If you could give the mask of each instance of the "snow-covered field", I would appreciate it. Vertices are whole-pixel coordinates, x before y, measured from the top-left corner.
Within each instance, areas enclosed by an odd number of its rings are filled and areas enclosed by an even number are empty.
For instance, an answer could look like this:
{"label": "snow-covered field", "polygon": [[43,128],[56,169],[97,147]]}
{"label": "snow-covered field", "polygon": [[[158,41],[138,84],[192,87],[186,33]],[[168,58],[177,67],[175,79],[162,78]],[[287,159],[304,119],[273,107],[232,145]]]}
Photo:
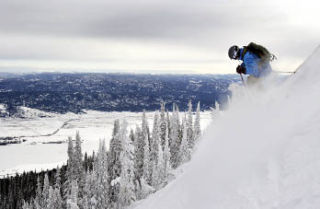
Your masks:
{"label": "snow-covered field", "polygon": [[267,80],[256,88],[245,88],[238,86],[233,87],[233,97],[226,112],[211,124],[201,140],[191,162],[185,165],[183,173],[161,190],[131,207],[137,209],[235,209],[320,209],[320,203],[320,66],[320,45],[316,51],[299,69],[297,73],[280,83],[274,79]]}
{"label": "snow-covered field", "polygon": [[[141,124],[142,113],[124,112],[110,112],[88,111],[84,114],[79,115],[70,113],[66,114],[40,113],[45,114],[50,117],[38,117],[39,113],[34,110],[26,109],[28,117],[23,119],[17,118],[0,118],[0,137],[19,137],[28,141],[20,144],[15,144],[4,146],[0,146],[0,177],[7,174],[38,169],[37,170],[53,168],[66,162],[67,158],[67,143],[55,144],[48,144],[48,142],[56,142],[60,141],[65,142],[69,136],[74,137],[78,130],[83,141],[82,146],[83,152],[90,154],[99,147],[99,139],[106,139],[107,147],[112,133],[114,120],[119,119],[127,119],[130,128],[135,128],[136,124]],[[211,112],[201,112],[201,124],[203,129],[208,125],[211,119]],[[152,126],[154,112],[147,112],[146,115],[149,121],[150,128]]]}

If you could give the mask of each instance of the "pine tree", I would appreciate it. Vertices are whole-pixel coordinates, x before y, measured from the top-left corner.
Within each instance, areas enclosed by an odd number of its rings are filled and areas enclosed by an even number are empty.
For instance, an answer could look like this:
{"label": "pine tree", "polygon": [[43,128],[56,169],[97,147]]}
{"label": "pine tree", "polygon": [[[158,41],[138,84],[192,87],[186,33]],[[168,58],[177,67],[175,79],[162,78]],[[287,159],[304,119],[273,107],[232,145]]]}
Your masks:
{"label": "pine tree", "polygon": [[167,124],[165,116],[165,103],[163,102],[161,102],[160,118],[159,125],[159,133],[161,145],[162,146],[162,150],[164,150],[165,143],[167,135]]}
{"label": "pine tree", "polygon": [[135,181],[136,193],[137,199],[141,199],[145,197],[149,192],[150,194],[151,185],[150,187],[150,182],[147,182],[149,177],[150,178],[151,178],[151,174],[149,173],[151,169],[150,164],[149,147],[148,140],[144,137],[143,132],[137,125],[136,132],[136,137],[135,135],[136,140],[134,152],[135,152],[135,162],[134,166],[135,170]]}
{"label": "pine tree", "polygon": [[150,146],[150,159],[151,163],[157,165],[158,163],[158,156],[160,140],[159,135],[159,124],[158,126],[159,120],[159,115],[157,111],[154,115],[153,129],[152,132],[152,138]]}
{"label": "pine tree", "polygon": [[49,194],[49,201],[48,208],[51,209],[62,208],[63,202],[61,194],[61,182],[60,169],[61,168],[57,167],[55,177],[55,182],[54,187],[51,187],[50,185]]}
{"label": "pine tree", "polygon": [[190,150],[193,150],[195,144],[194,140],[193,127],[193,119],[192,110],[192,106],[191,99],[188,104],[188,110],[186,126],[187,130],[187,137]]}
{"label": "pine tree", "polygon": [[52,186],[50,186],[49,189],[49,199],[48,204],[46,208],[51,209],[55,209],[54,204],[54,200],[55,202],[54,197],[54,190]]}
{"label": "pine tree", "polygon": [[45,174],[43,186],[42,195],[43,202],[42,206],[43,208],[47,208],[47,207],[49,204],[49,193],[50,187],[48,175],[46,172]]}
{"label": "pine tree", "polygon": [[150,164],[150,141],[149,128],[145,113],[145,111],[143,112],[142,123],[142,136],[144,141],[143,144],[143,153],[144,151],[143,160],[143,176],[145,180],[148,184],[151,184],[151,174],[152,170]]}
{"label": "pine tree", "polygon": [[51,186],[50,185],[49,192],[49,199],[47,207],[49,209],[55,209],[62,208],[62,196],[61,198],[60,190],[58,188],[54,188]]}
{"label": "pine tree", "polygon": [[173,104],[173,111],[170,123],[171,125],[170,139],[171,143],[169,143],[170,145],[170,151],[171,157],[170,161],[173,168],[176,168],[178,165],[178,159],[180,143],[179,134],[180,127],[179,112],[179,108],[175,105],[177,104]]}
{"label": "pine tree", "polygon": [[93,172],[88,171],[86,175],[85,185],[83,191],[83,195],[82,208],[85,209],[92,209],[97,208],[96,205],[96,201],[94,193],[95,193],[95,184],[93,176]]}
{"label": "pine tree", "polygon": [[61,186],[61,178],[60,169],[61,168],[57,167],[55,177],[55,188],[58,188],[60,192]]}
{"label": "pine tree", "polygon": [[71,190],[70,195],[67,200],[67,209],[79,209],[78,202],[78,185],[76,180],[73,180],[71,183]]}
{"label": "pine tree", "polygon": [[[105,146],[105,141],[103,140],[104,141],[100,141],[99,148],[97,155],[94,162],[94,167],[92,173],[92,179],[87,179],[87,181],[90,181],[89,180],[93,182],[92,194],[90,194],[91,198],[89,204],[90,205],[94,208],[98,209],[107,208],[109,207],[110,195],[110,187],[109,189],[110,181],[108,169],[108,157]],[[90,183],[90,182],[87,182],[87,184]]]}
{"label": "pine tree", "polygon": [[168,141],[169,143],[169,149],[171,146],[171,137],[170,139],[171,135],[171,118],[169,114],[169,111],[166,111],[166,122],[167,130],[167,134],[169,138],[168,137],[169,141]]}
{"label": "pine tree", "polygon": [[83,167],[82,164],[83,160],[83,156],[81,146],[81,140],[79,132],[77,130],[75,140],[74,154],[74,174],[76,178],[78,185],[80,186],[83,171]]}
{"label": "pine tree", "polygon": [[[108,189],[109,185],[106,176],[106,174],[102,175],[101,176],[102,172],[97,172],[94,167],[91,172],[89,171],[86,176],[82,206],[83,209],[100,209],[109,208],[109,205],[108,200],[109,202]],[[100,144],[99,147],[101,148]],[[103,170],[106,171],[106,169]]]}
{"label": "pine tree", "polygon": [[54,203],[56,209],[57,208],[62,208],[63,204],[63,198],[62,200],[60,189],[56,188],[55,187],[54,191],[55,205]]}
{"label": "pine tree", "polygon": [[136,140],[134,144],[135,160],[135,178],[139,183],[143,175],[144,156],[144,150],[143,152],[144,146],[144,140],[143,135],[141,130],[137,125],[135,133],[135,138]]}
{"label": "pine tree", "polygon": [[142,117],[142,122],[141,129],[142,127],[142,132],[144,136],[150,145],[150,134],[149,125],[146,117],[146,113],[144,109]]}
{"label": "pine tree", "polygon": [[164,169],[165,165],[164,157],[164,153],[160,144],[159,142],[158,162],[157,165],[154,166],[154,170],[157,172],[153,172],[152,182],[152,186],[156,189],[161,189],[164,184],[162,183],[164,183],[166,179],[166,175],[164,171],[167,169]]}
{"label": "pine tree", "polygon": [[74,168],[73,169],[74,161],[73,163],[74,159],[74,148],[73,144],[72,139],[71,137],[68,137],[68,148],[67,152],[68,156],[68,160],[67,163],[73,166],[68,166],[68,168],[70,175],[73,175],[74,171],[73,172]]}
{"label": "pine tree", "polygon": [[168,136],[166,133],[165,145],[164,143],[163,159],[162,170],[163,168],[161,179],[162,179],[161,182],[166,184],[167,179],[169,175],[171,168],[170,160],[171,156],[170,157],[170,152]]}
{"label": "pine tree", "polygon": [[201,132],[200,119],[200,102],[198,102],[197,106],[195,119],[194,126],[194,138],[196,142],[201,136]]}
{"label": "pine tree", "polygon": [[160,189],[159,188],[160,183],[161,185],[160,178],[160,173],[159,164],[155,163],[152,164],[152,169],[151,186],[156,190]]}
{"label": "pine tree", "polygon": [[117,203],[119,194],[119,185],[116,183],[120,177],[121,173],[121,169],[122,165],[121,164],[121,160],[120,156],[122,151],[123,151],[123,147],[121,139],[121,135],[120,131],[121,129],[119,120],[116,120],[114,126],[113,138],[112,138],[110,142],[109,155],[109,159],[108,157],[109,163],[108,165],[109,169],[109,176],[110,180],[109,181],[111,186],[109,190],[110,194],[110,203],[113,205]]}
{"label": "pine tree", "polygon": [[84,177],[83,158],[81,146],[81,139],[79,133],[80,132],[76,132],[75,143],[75,145],[74,145],[71,137],[68,138],[68,159],[67,163],[66,180],[64,183],[63,188],[64,200],[70,199],[70,198],[72,186],[72,181],[76,181],[77,185],[78,193],[78,203],[82,204],[81,203],[84,184]]}
{"label": "pine tree", "polygon": [[161,181],[161,173],[163,158],[163,152],[162,147],[160,142],[159,131],[159,115],[157,111],[154,116],[154,121],[153,125],[152,138],[153,138],[151,148],[150,158],[152,171],[151,174],[151,186],[156,189],[159,189],[162,182]]}
{"label": "pine tree", "polygon": [[188,143],[187,136],[186,119],[186,115],[183,119],[183,124],[184,124],[183,128],[183,132],[181,145],[179,151],[179,165],[180,165],[190,160],[191,158],[191,154]]}
{"label": "pine tree", "polygon": [[74,158],[74,148],[73,144],[72,139],[71,137],[68,137],[68,151],[67,149],[68,156],[67,165],[66,176],[66,180],[63,185],[63,196],[65,201],[70,195],[71,189],[72,186],[71,183],[75,178],[76,180],[74,165],[75,167]]}
{"label": "pine tree", "polygon": [[34,200],[34,205],[36,209],[42,209],[43,205],[42,190],[42,185],[40,180],[40,176],[38,176],[37,179],[37,183],[36,196]]}
{"label": "pine tree", "polygon": [[134,202],[136,198],[135,196],[134,175],[134,151],[132,141],[127,136],[127,122],[125,121],[124,120],[121,127],[120,136],[123,146],[123,150],[120,155],[121,159],[122,166],[120,180],[119,185],[120,183],[120,187],[118,203],[118,208],[122,208],[126,206],[128,206],[133,202]]}
{"label": "pine tree", "polygon": [[78,202],[80,205],[82,204],[83,190],[85,182],[85,172],[83,166],[83,157],[81,145],[81,138],[79,133],[77,130],[75,139],[74,156],[74,171],[75,179],[77,182],[78,186],[79,198]]}

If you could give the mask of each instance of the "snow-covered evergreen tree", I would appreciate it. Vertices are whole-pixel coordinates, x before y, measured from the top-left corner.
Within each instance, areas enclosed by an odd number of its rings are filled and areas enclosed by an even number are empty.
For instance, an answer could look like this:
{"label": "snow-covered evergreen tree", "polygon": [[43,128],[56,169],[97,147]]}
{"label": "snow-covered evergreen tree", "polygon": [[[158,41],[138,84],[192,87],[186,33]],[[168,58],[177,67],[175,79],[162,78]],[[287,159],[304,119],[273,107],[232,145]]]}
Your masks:
{"label": "snow-covered evergreen tree", "polygon": [[77,130],[75,139],[74,156],[74,171],[75,177],[76,179],[80,190],[82,189],[84,185],[83,176],[83,171],[84,171],[82,163],[83,161],[83,156],[81,146],[81,140],[79,132]]}
{"label": "snow-covered evergreen tree", "polygon": [[167,123],[165,113],[165,103],[163,102],[161,102],[160,116],[159,125],[159,132],[160,140],[162,148],[163,151],[164,149],[164,148],[167,132],[168,131],[167,128]]}
{"label": "snow-covered evergreen tree", "polygon": [[134,182],[135,178],[134,173],[134,150],[133,143],[129,137],[128,139],[127,132],[127,122],[123,121],[120,131],[120,136],[123,146],[123,151],[122,151],[120,156],[122,164],[122,166],[119,184],[120,184],[120,188],[118,201],[117,208],[122,208],[126,206],[128,206],[133,202],[134,202],[136,198],[135,195],[135,187]]}
{"label": "snow-covered evergreen tree", "polygon": [[166,181],[169,175],[171,169],[171,165],[170,161],[171,157],[169,145],[168,135],[166,133],[165,145],[164,143],[163,157],[162,166],[161,170],[162,170],[161,178],[161,182],[166,184]]}
{"label": "snow-covered evergreen tree", "polygon": [[190,160],[191,158],[191,154],[190,149],[188,143],[187,132],[186,119],[186,115],[183,119],[183,132],[181,144],[179,151],[179,165],[180,165]]}
{"label": "snow-covered evergreen tree", "polygon": [[108,157],[108,168],[109,172],[110,182],[115,179],[119,177],[121,172],[121,167],[120,156],[122,149],[123,151],[122,144],[119,134],[120,128],[120,122],[121,121],[117,120],[114,122],[114,126],[112,138],[110,142]]}
{"label": "snow-covered evergreen tree", "polygon": [[143,111],[142,119],[142,123],[141,128],[144,136],[149,142],[150,144],[150,134],[149,125],[146,117],[146,113],[147,112]]}
{"label": "snow-covered evergreen tree", "polygon": [[156,189],[159,189],[161,186],[162,181],[161,176],[162,171],[163,167],[163,161],[164,163],[163,156],[163,152],[160,140],[159,131],[159,126],[158,124],[159,120],[159,116],[158,112],[156,112],[154,118],[154,123],[152,136],[153,140],[153,143],[151,147],[151,163],[152,169],[151,186]]}
{"label": "snow-covered evergreen tree", "polygon": [[193,150],[195,143],[194,139],[193,126],[193,119],[192,110],[192,106],[191,99],[188,104],[187,123],[186,121],[187,135],[187,136],[189,147],[192,151]]}
{"label": "snow-covered evergreen tree", "polygon": [[76,181],[77,183],[79,195],[79,201],[81,204],[82,198],[82,192],[84,185],[84,171],[82,163],[83,161],[83,157],[81,147],[81,140],[79,132],[76,132],[75,143],[75,145],[74,145],[71,137],[68,138],[68,159],[67,163],[66,180],[63,186],[63,192],[65,200],[69,198],[71,194],[71,187],[72,187],[71,183],[72,181]]}
{"label": "snow-covered evergreen tree", "polygon": [[170,125],[171,125],[170,140],[171,143],[169,143],[170,145],[170,151],[171,157],[170,161],[173,168],[175,168],[179,165],[178,164],[180,141],[179,134],[180,128],[179,109],[176,104],[173,104],[173,110]]}
{"label": "snow-covered evergreen tree", "polygon": [[42,209],[42,208],[44,204],[43,205],[42,190],[42,185],[40,180],[40,176],[38,176],[37,179],[37,183],[36,196],[34,200],[34,203],[35,209]]}
{"label": "snow-covered evergreen tree", "polygon": [[71,190],[70,195],[67,199],[67,209],[79,209],[78,202],[78,185],[76,180],[73,180],[71,183]]}
{"label": "snow-covered evergreen tree", "polygon": [[[90,199],[89,206],[96,209],[103,208],[107,208],[109,207],[110,197],[110,192],[109,190],[110,186],[110,181],[108,169],[108,157],[105,146],[105,141],[100,140],[99,147],[96,158],[95,158],[93,171],[91,177],[87,178],[86,181],[87,189],[90,188],[92,193],[88,195]],[[87,184],[93,184],[93,188],[92,186]]]}
{"label": "snow-covered evergreen tree", "polygon": [[144,160],[143,162],[144,156],[144,150],[143,152],[144,146],[144,141],[142,132],[140,128],[137,125],[135,133],[135,138],[136,140],[134,144],[135,160],[135,174],[137,182],[138,180],[139,182],[143,175],[143,170]]}
{"label": "snow-covered evergreen tree", "polygon": [[54,204],[54,200],[55,202],[54,197],[54,190],[52,186],[50,186],[49,189],[49,197],[48,204],[46,208],[51,209],[55,209]]}
{"label": "snow-covered evergreen tree", "polygon": [[[36,196],[32,202],[23,204],[24,209],[52,209],[56,208],[73,209],[118,209],[126,207],[136,200],[144,198],[149,194],[161,188],[167,184],[171,173],[171,168],[176,168],[180,165],[190,160],[195,141],[201,135],[200,126],[200,103],[198,103],[194,124],[193,120],[191,100],[188,105],[188,112],[183,118],[182,124],[180,124],[179,111],[178,107],[174,103],[172,115],[165,111],[165,107],[163,101],[161,104],[161,112],[156,112],[154,116],[153,129],[151,138],[145,112],[142,114],[142,123],[141,127],[137,126],[135,132],[131,129],[128,137],[127,122],[123,121],[120,127],[119,119],[115,121],[109,152],[106,152],[105,141],[100,141],[99,149],[96,156],[93,157],[93,170],[84,170],[81,147],[81,139],[78,131],[76,135],[74,144],[70,136],[68,140],[68,158],[65,176],[60,177],[60,170],[58,167],[55,176],[55,184],[50,187],[48,175],[45,175],[44,182],[42,187],[39,176],[37,185]],[[60,190],[64,190],[64,195],[62,199]],[[61,189],[61,182],[62,178],[64,182]]]}
{"label": "snow-covered evergreen tree", "polygon": [[74,179],[76,179],[75,173],[75,169],[74,149],[73,143],[71,137],[68,137],[68,148],[67,152],[68,156],[67,164],[67,168],[65,176],[66,179],[63,185],[63,197],[66,203],[66,198],[67,200],[70,195],[71,189],[72,186],[71,183]]}
{"label": "snow-covered evergreen tree", "polygon": [[171,145],[171,137],[170,139],[171,133],[171,118],[169,112],[170,111],[166,111],[166,121],[167,131],[167,135],[169,138],[169,149]]}
{"label": "snow-covered evergreen tree", "polygon": [[81,145],[82,142],[80,136],[79,132],[77,132],[76,137],[75,153],[76,163],[76,173],[78,181],[79,193],[79,197],[78,204],[80,205],[80,209],[81,207],[83,199],[83,191],[85,184],[86,177],[86,173],[85,169],[83,165],[83,155]]}
{"label": "snow-covered evergreen tree", "polygon": [[47,207],[49,209],[55,209],[62,208],[63,204],[63,202],[60,191],[58,188],[54,188],[51,186],[50,185],[49,192],[49,199]]}
{"label": "snow-covered evergreen tree", "polygon": [[48,175],[49,174],[45,173],[43,186],[42,193],[43,204],[42,206],[43,208],[47,208],[47,207],[49,203],[49,193],[50,187]]}
{"label": "snow-covered evergreen tree", "polygon": [[160,140],[159,133],[159,113],[155,111],[154,118],[153,126],[152,135],[151,139],[152,138],[150,146],[150,158],[151,164],[153,164],[157,165],[158,163],[158,156]]}
{"label": "snow-covered evergreen tree", "polygon": [[150,187],[148,182],[146,180],[146,176],[148,176],[148,170],[150,169],[147,169],[150,161],[149,158],[145,159],[145,156],[149,156],[149,152],[148,149],[149,146],[146,139],[145,138],[141,129],[137,126],[136,128],[136,132],[135,139],[136,139],[134,152],[135,154],[135,162],[134,166],[135,170],[135,181],[136,193],[137,199],[141,199],[145,197],[145,196],[149,191],[148,187]]}
{"label": "snow-covered evergreen tree", "polygon": [[95,172],[90,172],[89,170],[86,174],[85,184],[83,189],[83,193],[82,208],[85,209],[95,209],[97,205],[96,196],[95,198],[96,186],[95,175],[92,174]]}
{"label": "snow-covered evergreen tree", "polygon": [[61,187],[61,174],[59,166],[58,166],[56,170],[55,179],[55,186],[54,187],[59,189],[60,191]]}
{"label": "snow-covered evergreen tree", "polygon": [[200,138],[201,134],[200,118],[200,102],[198,102],[197,106],[195,119],[194,126],[194,140],[196,141]]}
{"label": "snow-covered evergreen tree", "polygon": [[113,205],[117,203],[119,195],[119,185],[116,183],[120,177],[121,173],[121,166],[122,168],[121,161],[121,157],[120,157],[122,150],[123,152],[123,147],[121,139],[121,135],[120,130],[121,130],[120,125],[120,121],[116,120],[114,124],[114,127],[113,136],[110,142],[108,159],[109,163],[108,165],[109,175],[110,188],[109,189],[110,203]]}
{"label": "snow-covered evergreen tree", "polygon": [[74,171],[73,172],[74,168],[73,169],[74,161],[74,147],[73,142],[71,137],[68,137],[68,148],[67,152],[68,156],[68,161],[66,162],[72,166],[68,166],[68,167],[67,171],[71,174],[69,175],[73,175]]}
{"label": "snow-covered evergreen tree", "polygon": [[150,141],[149,126],[146,117],[145,111],[143,112],[142,121],[142,136],[144,141],[143,144],[144,147],[143,148],[144,155],[143,156],[143,177],[148,184],[151,184],[151,176],[152,168],[150,164]]}

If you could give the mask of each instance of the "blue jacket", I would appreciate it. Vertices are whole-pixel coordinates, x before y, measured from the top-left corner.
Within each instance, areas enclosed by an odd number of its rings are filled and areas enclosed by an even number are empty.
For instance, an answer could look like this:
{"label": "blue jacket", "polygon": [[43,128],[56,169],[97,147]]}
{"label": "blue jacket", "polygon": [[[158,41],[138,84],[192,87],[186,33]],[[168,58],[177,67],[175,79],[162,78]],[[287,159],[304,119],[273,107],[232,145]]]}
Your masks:
{"label": "blue jacket", "polygon": [[244,56],[243,55],[243,48],[241,48],[240,51],[240,60],[244,61],[243,62],[241,65],[241,66],[246,68],[246,74],[251,75],[258,78],[261,77],[263,77],[267,75],[271,72],[271,67],[269,62],[260,63],[261,59],[258,56],[253,53],[249,51],[246,52]]}

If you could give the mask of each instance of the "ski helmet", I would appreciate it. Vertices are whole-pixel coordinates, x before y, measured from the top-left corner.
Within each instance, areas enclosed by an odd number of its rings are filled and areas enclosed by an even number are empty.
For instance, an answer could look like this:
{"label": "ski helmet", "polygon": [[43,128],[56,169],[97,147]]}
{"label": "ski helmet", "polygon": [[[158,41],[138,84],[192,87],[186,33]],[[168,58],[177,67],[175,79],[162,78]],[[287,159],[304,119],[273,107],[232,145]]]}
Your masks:
{"label": "ski helmet", "polygon": [[239,47],[235,45],[233,47],[232,45],[229,49],[228,54],[231,60],[232,59],[237,59],[238,57]]}

